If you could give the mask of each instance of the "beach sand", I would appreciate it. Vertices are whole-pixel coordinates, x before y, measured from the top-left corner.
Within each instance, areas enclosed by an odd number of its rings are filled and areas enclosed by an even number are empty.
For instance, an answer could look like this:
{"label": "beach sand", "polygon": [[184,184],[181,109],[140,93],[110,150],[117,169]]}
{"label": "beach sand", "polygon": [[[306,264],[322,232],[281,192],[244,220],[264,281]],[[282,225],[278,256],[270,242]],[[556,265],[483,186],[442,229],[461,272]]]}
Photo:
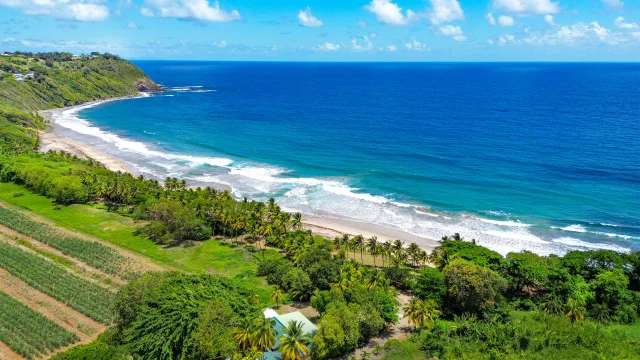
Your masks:
{"label": "beach sand", "polygon": [[[438,241],[414,235],[400,230],[374,224],[366,223],[350,219],[311,215],[303,215],[303,222],[306,230],[311,230],[316,234],[330,239],[347,234],[351,236],[361,235],[367,238],[375,236],[379,242],[399,239],[407,244],[414,242],[423,249],[429,252],[438,245]],[[138,175],[133,167],[114,157],[97,150],[89,145],[63,137],[53,131],[55,127],[53,119],[54,114],[70,109],[75,107],[69,107],[39,111],[40,115],[50,122],[48,129],[40,134],[41,138],[39,152],[45,152],[52,150],[63,150],[84,159],[91,158],[101,163],[107,168],[113,171],[127,172]],[[203,183],[190,181],[189,186],[210,186],[218,190],[232,190],[228,186],[220,184]],[[94,102],[97,103],[118,100],[127,98],[119,98]],[[156,179],[162,181],[165,179]]]}

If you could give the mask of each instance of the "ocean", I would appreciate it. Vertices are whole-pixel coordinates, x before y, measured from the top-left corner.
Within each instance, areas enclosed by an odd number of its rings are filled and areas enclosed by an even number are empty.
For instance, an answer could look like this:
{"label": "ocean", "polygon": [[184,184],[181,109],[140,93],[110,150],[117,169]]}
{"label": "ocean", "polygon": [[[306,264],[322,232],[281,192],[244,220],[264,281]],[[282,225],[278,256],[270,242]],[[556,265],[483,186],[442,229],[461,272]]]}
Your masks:
{"label": "ocean", "polygon": [[163,180],[167,176],[186,178],[197,185],[223,184],[231,188],[234,195],[262,201],[272,196],[287,210],[372,223],[431,239],[456,233],[501,253],[526,250],[542,254],[562,254],[574,249],[640,250],[640,64],[495,63],[301,63],[139,61],[135,64],[168,90],[164,93],[130,100],[116,101],[67,112],[56,120],[65,135],[87,143],[123,161],[140,173]]}

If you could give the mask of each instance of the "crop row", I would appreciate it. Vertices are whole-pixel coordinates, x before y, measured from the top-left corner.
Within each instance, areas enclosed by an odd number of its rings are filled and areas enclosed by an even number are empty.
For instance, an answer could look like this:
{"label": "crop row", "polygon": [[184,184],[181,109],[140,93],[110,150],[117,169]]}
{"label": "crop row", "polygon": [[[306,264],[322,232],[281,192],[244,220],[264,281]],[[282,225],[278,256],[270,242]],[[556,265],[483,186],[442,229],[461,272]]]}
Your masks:
{"label": "crop row", "polygon": [[39,313],[34,311],[0,290],[0,340],[19,354],[29,359],[43,356],[56,349],[71,344],[80,340],[78,336],[68,331]]}
{"label": "crop row", "polygon": [[114,293],[98,285],[69,272],[63,268],[36,255],[23,251],[16,247],[0,242],[0,266],[27,283],[97,321],[107,324],[111,323],[112,317],[110,307],[115,297]]}
{"label": "crop row", "polygon": [[0,223],[8,227],[17,232],[58,249],[64,254],[78,259],[93,267],[113,275],[128,275],[123,272],[127,264],[127,259],[121,255],[114,249],[94,241],[85,240],[77,237],[65,235],[47,225],[32,220],[20,213],[0,206]]}

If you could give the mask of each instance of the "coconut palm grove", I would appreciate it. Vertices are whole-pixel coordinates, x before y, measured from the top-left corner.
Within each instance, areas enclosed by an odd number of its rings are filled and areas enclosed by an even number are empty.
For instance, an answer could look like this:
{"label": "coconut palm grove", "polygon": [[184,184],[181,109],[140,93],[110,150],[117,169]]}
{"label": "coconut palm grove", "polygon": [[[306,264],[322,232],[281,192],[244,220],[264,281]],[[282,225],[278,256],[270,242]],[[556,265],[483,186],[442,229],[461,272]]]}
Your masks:
{"label": "coconut palm grove", "polygon": [[[517,252],[503,256],[455,233],[441,239],[437,248],[428,251],[403,239],[382,241],[353,233],[327,239],[306,229],[302,214],[284,212],[273,199],[263,202],[234,197],[229,191],[188,186],[184,179],[155,179],[109,170],[98,161],[63,151],[38,152],[40,134],[49,124],[37,111],[119,96],[135,96],[140,91],[162,91],[140,69],[115,55],[95,53],[82,58],[63,53],[15,53],[0,58],[0,166],[0,299],[0,355],[2,359],[108,360],[133,359],[219,359],[252,360],[277,357],[284,360],[321,359],[640,359],[640,252],[620,253],[610,250],[572,251],[562,256]],[[70,315],[65,323],[42,303]],[[279,319],[299,310],[298,319],[283,324]],[[13,72],[36,74],[19,82]],[[265,317],[265,311],[274,311],[278,317]]]}

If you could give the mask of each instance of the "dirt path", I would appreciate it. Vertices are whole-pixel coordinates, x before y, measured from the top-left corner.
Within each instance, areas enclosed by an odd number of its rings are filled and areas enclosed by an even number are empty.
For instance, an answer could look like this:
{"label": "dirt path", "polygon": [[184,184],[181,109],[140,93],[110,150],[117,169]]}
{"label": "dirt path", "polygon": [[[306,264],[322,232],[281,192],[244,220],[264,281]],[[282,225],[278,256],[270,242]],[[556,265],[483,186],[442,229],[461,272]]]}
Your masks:
{"label": "dirt path", "polygon": [[389,330],[377,337],[372,338],[366,346],[356,350],[353,354],[359,359],[361,355],[364,351],[368,352],[370,355],[369,359],[380,359],[383,354],[375,355],[373,352],[376,345],[383,346],[388,340],[395,339],[399,340],[407,338],[407,333],[410,331],[411,327],[408,322],[408,319],[404,317],[404,312],[403,308],[408,304],[411,297],[409,294],[402,292],[396,298],[400,303],[398,314],[399,322]]}
{"label": "dirt path", "polygon": [[5,226],[0,224],[0,234],[6,235],[6,240],[13,245],[33,254],[46,258],[31,248],[24,246],[13,239],[18,238],[28,242],[32,247],[45,252],[50,253],[67,260],[73,263],[73,267],[82,275],[94,280],[97,279],[109,279],[111,283],[122,285],[127,283],[118,277],[105,273],[88,265],[81,260],[64,254],[55,248],[19,233]]}
{"label": "dirt path", "polygon": [[25,358],[11,350],[8,346],[1,342],[0,343],[0,360],[25,360]]}
{"label": "dirt path", "polygon": [[97,322],[82,314],[59,301],[33,288],[20,279],[14,276],[4,269],[0,268],[0,290],[6,293],[35,311],[40,313],[69,331],[78,335],[82,341],[93,340],[100,333],[107,329],[106,325]]}
{"label": "dirt path", "polygon": [[96,241],[103,245],[108,246],[118,251],[123,256],[129,259],[132,268],[128,270],[135,272],[160,271],[171,270],[170,267],[157,264],[145,257],[134,252],[122,248],[107,241],[79,232],[60,227],[50,220],[44,217],[25,209],[14,206],[4,201],[0,200],[0,206],[10,209],[18,211],[32,220],[43,223],[58,231],[63,234],[73,236],[90,241]]}

